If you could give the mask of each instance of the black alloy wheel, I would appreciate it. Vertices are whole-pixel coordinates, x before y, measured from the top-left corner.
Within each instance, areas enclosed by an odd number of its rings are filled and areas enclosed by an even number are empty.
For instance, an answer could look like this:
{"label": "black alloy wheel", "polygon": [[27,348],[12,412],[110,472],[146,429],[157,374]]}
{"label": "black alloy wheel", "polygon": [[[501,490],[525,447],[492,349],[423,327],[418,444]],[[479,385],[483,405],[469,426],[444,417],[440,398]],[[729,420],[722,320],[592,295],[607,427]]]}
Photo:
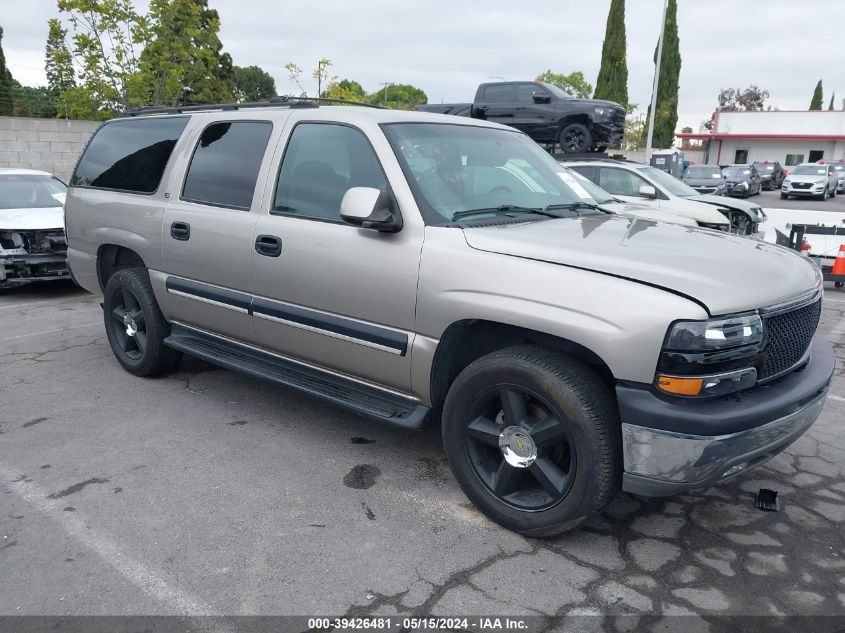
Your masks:
{"label": "black alloy wheel", "polygon": [[465,427],[464,446],[468,459],[476,475],[492,494],[505,503],[519,510],[536,511],[550,508],[562,501],[570,490],[576,471],[576,456],[573,439],[566,420],[540,395],[524,387],[504,384],[486,390],[477,396],[472,406],[472,421]]}
{"label": "black alloy wheel", "polygon": [[123,287],[115,298],[114,305],[111,311],[111,325],[115,341],[121,350],[130,360],[137,361],[143,356],[147,346],[147,335],[144,315],[137,297],[128,288]]}
{"label": "black alloy wheel", "polygon": [[592,137],[590,131],[585,125],[578,123],[572,123],[563,128],[560,134],[559,141],[562,150],[566,153],[583,153],[589,151],[592,143]]}

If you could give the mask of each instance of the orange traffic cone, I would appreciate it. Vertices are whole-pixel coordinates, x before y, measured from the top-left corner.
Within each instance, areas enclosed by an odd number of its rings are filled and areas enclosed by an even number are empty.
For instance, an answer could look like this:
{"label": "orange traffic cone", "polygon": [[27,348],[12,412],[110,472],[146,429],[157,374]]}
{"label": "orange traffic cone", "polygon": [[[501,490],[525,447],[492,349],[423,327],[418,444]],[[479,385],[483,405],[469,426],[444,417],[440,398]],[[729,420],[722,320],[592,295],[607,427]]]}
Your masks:
{"label": "orange traffic cone", "polygon": [[837,255],[834,262],[831,272],[831,274],[838,275],[845,275],[845,244],[841,244]]}

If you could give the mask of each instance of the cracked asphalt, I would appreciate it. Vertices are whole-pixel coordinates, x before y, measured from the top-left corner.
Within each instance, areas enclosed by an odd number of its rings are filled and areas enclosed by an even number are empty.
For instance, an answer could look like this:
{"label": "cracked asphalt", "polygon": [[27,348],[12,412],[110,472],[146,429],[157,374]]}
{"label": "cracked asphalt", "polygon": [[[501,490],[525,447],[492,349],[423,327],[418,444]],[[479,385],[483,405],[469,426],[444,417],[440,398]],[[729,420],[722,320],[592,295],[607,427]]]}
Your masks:
{"label": "cracked asphalt", "polygon": [[[820,331],[834,342],[839,360],[826,409],[811,430],[775,460],[727,484],[674,498],[651,500],[625,494],[581,529],[553,540],[527,539],[501,529],[481,516],[461,493],[445,463],[437,431],[414,433],[384,427],[300,394],[186,358],[177,372],[154,379],[138,379],[121,370],[108,348],[96,299],[69,284],[26,287],[0,295],[0,615],[180,614],[189,616],[276,614],[313,615],[427,614],[532,615],[553,630],[565,615],[648,615],[615,621],[612,630],[660,629],[661,616],[698,614],[706,617],[684,630],[708,630],[711,616],[819,615],[845,617],[845,294],[828,287]],[[779,491],[780,512],[755,510],[752,494],[762,486]]]}

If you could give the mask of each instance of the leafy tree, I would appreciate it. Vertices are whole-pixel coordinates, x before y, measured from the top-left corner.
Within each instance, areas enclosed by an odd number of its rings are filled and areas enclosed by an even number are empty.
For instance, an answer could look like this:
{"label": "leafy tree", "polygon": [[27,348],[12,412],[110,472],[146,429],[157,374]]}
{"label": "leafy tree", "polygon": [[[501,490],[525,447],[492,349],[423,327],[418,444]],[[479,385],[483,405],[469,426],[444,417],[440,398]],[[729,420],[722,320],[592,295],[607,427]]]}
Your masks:
{"label": "leafy tree", "polygon": [[[751,85],[742,90],[735,88],[721,89],[718,96],[718,110],[722,112],[745,111],[761,111],[766,109],[765,102],[771,94],[766,90],[762,90],[757,85]],[[709,130],[712,130],[715,122],[715,111],[710,119],[704,123],[704,127]]]}
{"label": "leafy tree", "polygon": [[58,19],[54,18],[48,20],[48,35],[45,53],[45,66],[48,88],[54,95],[58,95],[76,85],[72,56],[66,43],[67,31]]}
{"label": "leafy tree", "polygon": [[12,92],[14,101],[14,105],[13,112],[14,116],[42,118],[55,118],[57,114],[57,106],[55,94],[47,87],[43,86],[37,87],[23,86],[18,82],[13,80],[13,88]]}
{"label": "leafy tree", "polygon": [[0,115],[11,115],[13,112],[13,79],[11,73],[6,66],[5,57],[2,47],[3,30],[0,26]]}
{"label": "leafy tree", "polygon": [[355,102],[367,102],[367,95],[361,84],[357,81],[345,79],[338,81],[335,76],[328,84],[322,96],[329,98]]}
{"label": "leafy tree", "polygon": [[232,92],[238,102],[246,102],[267,101],[277,95],[273,77],[258,66],[252,65],[247,67],[233,66],[233,81]]}
{"label": "leafy tree", "polygon": [[822,80],[820,79],[817,84],[815,89],[813,95],[810,105],[809,110],[821,110],[823,101],[823,89]]}
{"label": "leafy tree", "polygon": [[626,119],[624,133],[622,143],[622,149],[628,151],[634,151],[642,149],[645,144],[645,136],[643,132],[645,128],[645,122],[644,115],[638,112],[635,105],[629,109]]}
{"label": "leafy tree", "polygon": [[328,69],[333,63],[327,58],[321,58],[317,63],[317,65],[312,73],[313,78],[317,81],[317,94],[319,97],[322,93],[322,84],[328,80]]}
{"label": "leafy tree", "polygon": [[228,53],[222,53],[222,44],[219,38],[219,16],[216,10],[208,9],[208,0],[152,0],[148,20],[150,40],[140,56],[139,71],[130,80],[130,102],[134,105],[166,105],[216,103],[232,101],[231,87],[233,80],[232,60]]}
{"label": "leafy tree", "polygon": [[611,0],[607,21],[605,38],[603,43],[601,64],[597,80],[594,98],[613,101],[627,107],[628,103],[628,95],[627,84],[628,74],[626,56],[625,5],[625,0]]}
{"label": "leafy tree", "polygon": [[536,81],[538,81],[556,86],[571,96],[579,98],[589,98],[593,91],[593,87],[585,79],[583,72],[577,71],[571,73],[567,75],[552,72],[551,70],[547,70],[536,77]]}
{"label": "leafy tree", "polygon": [[[668,0],[664,29],[664,38],[657,92],[656,106],[652,146],[659,148],[667,148],[672,146],[678,116],[677,112],[678,104],[679,80],[681,65],[677,19],[677,0]],[[654,59],[656,65],[659,43],[655,50]],[[648,107],[647,120],[651,118],[651,106]],[[644,135],[648,135],[648,126],[646,125]]]}
{"label": "leafy tree", "polygon": [[391,84],[368,96],[368,101],[373,104],[382,105],[386,104],[388,108],[408,110],[419,104],[427,104],[427,96],[424,91],[411,85],[405,84]]}
{"label": "leafy tree", "polygon": [[127,91],[129,81],[139,69],[139,54],[151,38],[149,19],[136,11],[131,0],[58,0],[58,8],[66,17],[70,24],[72,31],[70,51],[77,71],[78,87],[66,90],[65,98],[71,116],[93,116],[97,118],[108,118],[118,111],[125,109],[129,103]]}
{"label": "leafy tree", "polygon": [[833,111],[834,109],[835,95],[835,91],[834,91],[831,97],[828,109],[828,111]]}

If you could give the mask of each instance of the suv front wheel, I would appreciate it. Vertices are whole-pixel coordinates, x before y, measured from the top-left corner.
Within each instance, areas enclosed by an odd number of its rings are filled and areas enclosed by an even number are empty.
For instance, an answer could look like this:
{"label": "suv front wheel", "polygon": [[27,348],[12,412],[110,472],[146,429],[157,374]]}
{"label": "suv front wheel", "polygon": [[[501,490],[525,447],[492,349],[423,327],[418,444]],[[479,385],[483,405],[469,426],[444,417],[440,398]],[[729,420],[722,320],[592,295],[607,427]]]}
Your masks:
{"label": "suv front wheel", "polygon": [[117,271],[110,277],[106,285],[103,304],[105,328],[111,348],[118,362],[129,372],[137,376],[149,376],[169,370],[175,367],[181,357],[181,353],[165,345],[163,341],[169,334],[169,327],[159,308],[146,270],[141,268],[125,268]]}
{"label": "suv front wheel", "polygon": [[534,346],[520,346],[497,351],[476,360],[459,374],[451,387],[444,406],[442,434],[447,458],[460,486],[473,503],[492,520],[513,531],[530,536],[551,536],[571,529],[605,508],[620,490],[622,469],[620,426],[611,390],[589,366],[556,351]]}

